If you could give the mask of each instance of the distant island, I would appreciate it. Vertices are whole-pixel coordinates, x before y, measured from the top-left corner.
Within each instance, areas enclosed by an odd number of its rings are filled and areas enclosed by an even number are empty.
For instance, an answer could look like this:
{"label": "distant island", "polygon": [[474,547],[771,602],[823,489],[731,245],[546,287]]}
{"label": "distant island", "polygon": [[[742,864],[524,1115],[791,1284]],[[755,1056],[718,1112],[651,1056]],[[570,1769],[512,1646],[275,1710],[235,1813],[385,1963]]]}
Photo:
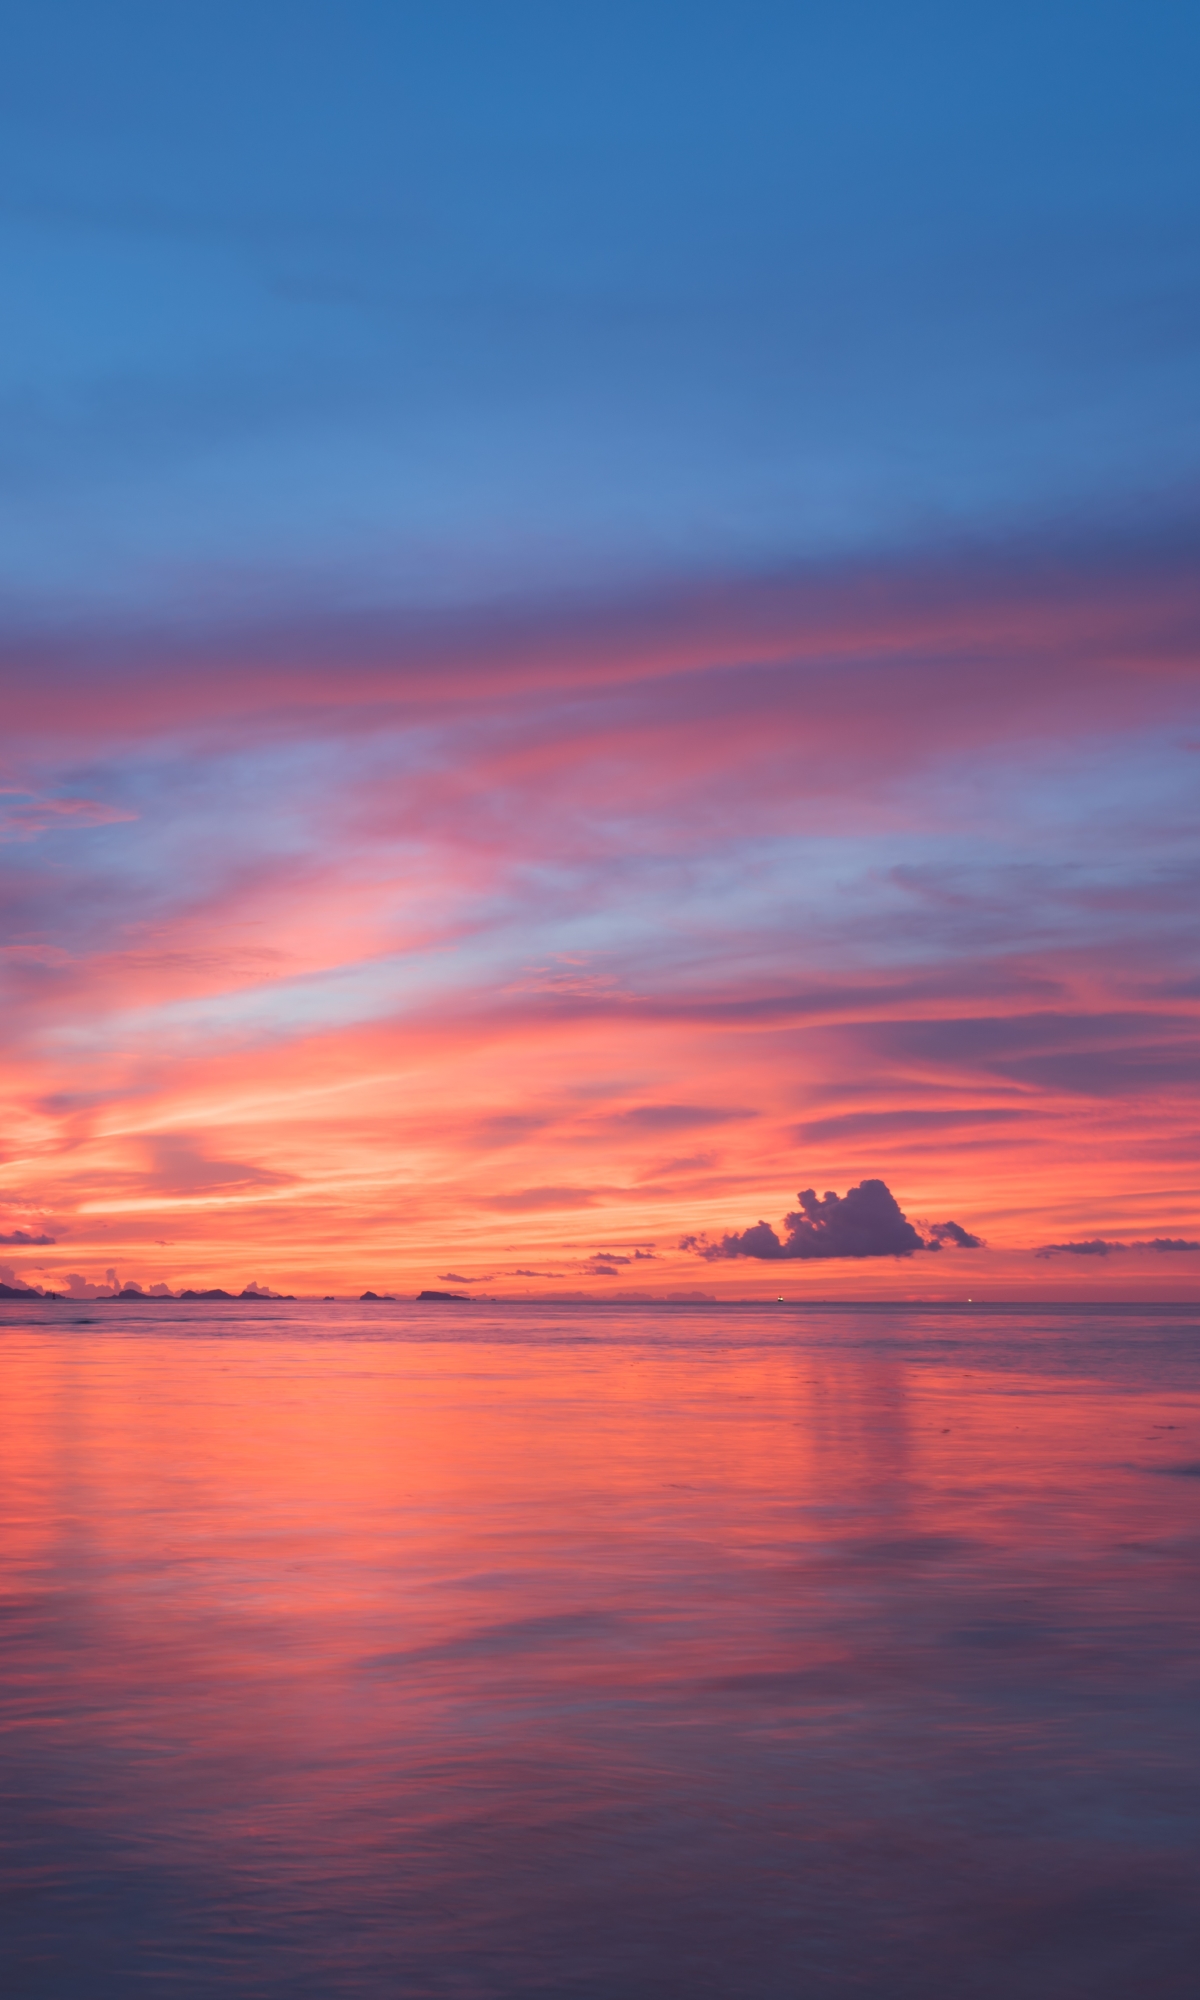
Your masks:
{"label": "distant island", "polygon": [[417,1295],[418,1301],[460,1301],[468,1299],[470,1295],[434,1289],[424,1289]]}
{"label": "distant island", "polygon": [[136,1286],[128,1285],[118,1292],[103,1291],[81,1297],[28,1286],[13,1286],[0,1281],[0,1299],[81,1304],[139,1303],[151,1305],[189,1301],[220,1300],[235,1302],[296,1302],[296,1295],[273,1294],[262,1289],[245,1289],[238,1296],[220,1288],[202,1290],[186,1289],[177,1294],[164,1290],[149,1293]]}
{"label": "distant island", "polygon": [[95,1303],[137,1302],[156,1304],[169,1302],[220,1300],[228,1301],[295,1302],[295,1295],[272,1294],[260,1289],[245,1289],[237,1296],[221,1288],[199,1289],[185,1289],[176,1295],[166,1292],[147,1294],[139,1288],[127,1286],[119,1293],[98,1298]]}

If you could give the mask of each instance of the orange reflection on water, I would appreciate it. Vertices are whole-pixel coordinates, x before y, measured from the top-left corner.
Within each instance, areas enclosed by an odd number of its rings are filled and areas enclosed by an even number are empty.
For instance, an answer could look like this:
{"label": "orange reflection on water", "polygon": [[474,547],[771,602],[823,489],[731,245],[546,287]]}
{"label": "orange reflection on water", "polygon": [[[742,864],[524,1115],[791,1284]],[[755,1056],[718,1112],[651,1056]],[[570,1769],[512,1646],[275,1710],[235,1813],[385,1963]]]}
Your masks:
{"label": "orange reflection on water", "polygon": [[[1200,1426],[1191,1335],[1171,1318],[1122,1324],[793,1315],[467,1312],[431,1323],[400,1307],[389,1321],[296,1306],[256,1319],[234,1309],[96,1314],[90,1325],[12,1315],[3,1336],[7,1764],[25,1955],[45,1994],[116,1994],[151,1972],[181,1993],[887,1993],[926,1990],[1114,1995],[1153,1949],[1161,1993],[1180,1991],[1193,1908],[1179,1749],[1196,1629]],[[1125,1928],[1079,1918],[1110,1905],[1119,1879]]]}

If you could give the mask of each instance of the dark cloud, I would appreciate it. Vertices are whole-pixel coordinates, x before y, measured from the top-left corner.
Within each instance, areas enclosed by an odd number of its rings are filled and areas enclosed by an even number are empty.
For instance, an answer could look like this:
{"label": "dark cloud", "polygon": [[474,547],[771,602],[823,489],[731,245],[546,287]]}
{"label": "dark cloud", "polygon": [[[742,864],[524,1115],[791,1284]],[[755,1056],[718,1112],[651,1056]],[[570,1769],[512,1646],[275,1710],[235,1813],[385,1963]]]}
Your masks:
{"label": "dark cloud", "polygon": [[960,1248],[981,1248],[981,1240],[952,1222],[934,1225],[928,1241],[905,1218],[885,1182],[868,1178],[841,1197],[831,1191],[819,1198],[812,1188],[798,1193],[799,1210],[785,1216],[783,1240],[765,1220],[741,1232],[728,1233],[714,1244],[705,1235],[684,1237],[679,1245],[711,1261],[745,1256],[770,1261],[907,1256],[918,1250],[940,1249],[945,1241]]}
{"label": "dark cloud", "polygon": [[1129,1252],[1171,1253],[1200,1251],[1200,1242],[1161,1237],[1153,1239],[1126,1243],[1120,1241],[1097,1238],[1045,1245],[1036,1250],[1036,1257],[1044,1259],[1061,1254],[1102,1257]]}
{"label": "dark cloud", "polygon": [[928,1225],[929,1237],[925,1247],[931,1250],[939,1250],[945,1242],[962,1249],[973,1249],[984,1247],[984,1239],[967,1231],[955,1222],[949,1220],[942,1223]]}
{"label": "dark cloud", "polygon": [[1127,1247],[1122,1243],[1097,1238],[1042,1246],[1035,1254],[1040,1258],[1047,1258],[1059,1254],[1105,1257],[1115,1252],[1122,1252]]}
{"label": "dark cloud", "polygon": [[614,1116],[613,1123],[650,1133],[686,1131],[748,1118],[756,1116],[753,1111],[680,1104],[652,1104],[634,1107]]}
{"label": "dark cloud", "polygon": [[900,1109],[881,1112],[849,1113],[806,1122],[793,1128],[793,1136],[799,1143],[849,1140],[859,1138],[884,1139],[892,1137],[907,1138],[914,1132],[927,1131],[936,1132],[1016,1120],[1024,1115],[1022,1111],[998,1108],[948,1110]]}
{"label": "dark cloud", "polygon": [[54,1244],[57,1240],[45,1234],[35,1236],[21,1230],[17,1230],[7,1234],[0,1234],[0,1244],[31,1246],[45,1246]]}
{"label": "dark cloud", "polygon": [[440,1282],[453,1282],[463,1284],[470,1284],[490,1282],[495,1274],[482,1274],[474,1277],[452,1272],[438,1274]]}
{"label": "dark cloud", "polygon": [[930,1065],[940,1071],[969,1069],[981,1077],[1045,1091],[1106,1098],[1194,1086],[1196,1067],[1194,1022],[1180,1013],[1112,1011],[1092,1014],[1042,1010],[1030,1013],[870,1023],[855,1032],[859,1047],[878,1061]]}

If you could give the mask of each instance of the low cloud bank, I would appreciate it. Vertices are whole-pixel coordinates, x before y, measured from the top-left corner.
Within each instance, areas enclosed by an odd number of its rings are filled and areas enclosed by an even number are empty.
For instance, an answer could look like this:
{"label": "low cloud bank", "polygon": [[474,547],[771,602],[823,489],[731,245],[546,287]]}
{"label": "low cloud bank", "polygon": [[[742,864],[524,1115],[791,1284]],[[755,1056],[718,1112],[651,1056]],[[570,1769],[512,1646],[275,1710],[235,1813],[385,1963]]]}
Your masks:
{"label": "low cloud bank", "polygon": [[983,1248],[983,1241],[952,1220],[928,1226],[930,1234],[923,1238],[901,1211],[893,1195],[883,1180],[867,1179],[841,1196],[831,1191],[819,1198],[812,1188],[798,1192],[799,1209],[785,1216],[783,1238],[764,1220],[740,1232],[727,1233],[714,1243],[704,1234],[682,1237],[679,1248],[693,1251],[707,1261],[746,1257],[769,1261],[885,1257],[906,1257],[918,1251],[940,1251],[944,1245],[966,1249]]}
{"label": "low cloud bank", "polygon": [[1038,1258],[1047,1259],[1057,1255],[1104,1257],[1114,1254],[1129,1253],[1175,1253],[1200,1251],[1200,1242],[1175,1238],[1159,1237],[1153,1239],[1129,1242],[1097,1238],[1041,1246],[1035,1253]]}

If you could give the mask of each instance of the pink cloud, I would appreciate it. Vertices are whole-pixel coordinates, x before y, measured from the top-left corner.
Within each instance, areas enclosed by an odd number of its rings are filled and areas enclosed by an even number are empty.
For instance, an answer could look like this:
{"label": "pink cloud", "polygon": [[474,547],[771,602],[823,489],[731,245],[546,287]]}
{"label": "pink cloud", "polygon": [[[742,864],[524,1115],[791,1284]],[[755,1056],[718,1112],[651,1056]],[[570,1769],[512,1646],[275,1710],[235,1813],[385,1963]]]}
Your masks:
{"label": "pink cloud", "polygon": [[24,794],[0,790],[0,840],[29,840],[48,830],[84,829],[137,820],[138,814],[119,806],[91,799],[54,797],[32,798]]}
{"label": "pink cloud", "polygon": [[610,602],[572,596],[528,606],[504,603],[457,615],[310,613],[303,623],[175,634],[10,634],[3,645],[10,728],[54,744],[143,739],[198,726],[243,734],[250,722],[277,739],[358,714],[371,730],[398,704],[409,727],[437,719],[452,704],[472,719],[565,689],[577,703],[638,684],[664,692],[681,676],[691,681],[701,718],[721,711],[723,675],[739,676],[748,715],[769,708],[797,670],[806,674],[806,721],[819,729],[850,704],[869,734],[880,720],[906,719],[913,738],[987,720],[1016,736],[1080,724],[1079,690],[1113,716],[1154,699],[1150,683],[1188,681],[1195,668],[1200,605],[1187,524],[1156,541],[1031,542],[746,576],[669,582]]}
{"label": "pink cloud", "polygon": [[[135,1256],[152,1279],[169,1208],[173,1283],[206,1283],[220,1269],[270,1269],[283,1289],[362,1289],[354,1260],[417,1277],[477,1256],[488,1270],[625,1272],[571,1236],[582,1211],[607,1241],[662,1241],[783,1209],[798,1142],[822,1187],[885,1174],[917,1216],[968,1214],[1004,1257],[1045,1241],[1193,1239],[1187,1177],[1200,994],[1189,954],[1196,893],[1184,786],[1166,800],[1167,754],[1195,700],[1199,590],[1183,558],[1137,550],[1025,550],[674,586],[617,605],[562,603],[453,620],[316,618],[310,627],[137,643],[105,655],[102,637],[10,644],[9,779],[27,781],[0,891],[0,1097],[13,1204],[69,1223],[74,1263]],[[132,816],[96,800],[138,799],[137,836],[120,842],[36,843],[26,833]],[[1130,1194],[1130,1161],[1153,1167]]]}

